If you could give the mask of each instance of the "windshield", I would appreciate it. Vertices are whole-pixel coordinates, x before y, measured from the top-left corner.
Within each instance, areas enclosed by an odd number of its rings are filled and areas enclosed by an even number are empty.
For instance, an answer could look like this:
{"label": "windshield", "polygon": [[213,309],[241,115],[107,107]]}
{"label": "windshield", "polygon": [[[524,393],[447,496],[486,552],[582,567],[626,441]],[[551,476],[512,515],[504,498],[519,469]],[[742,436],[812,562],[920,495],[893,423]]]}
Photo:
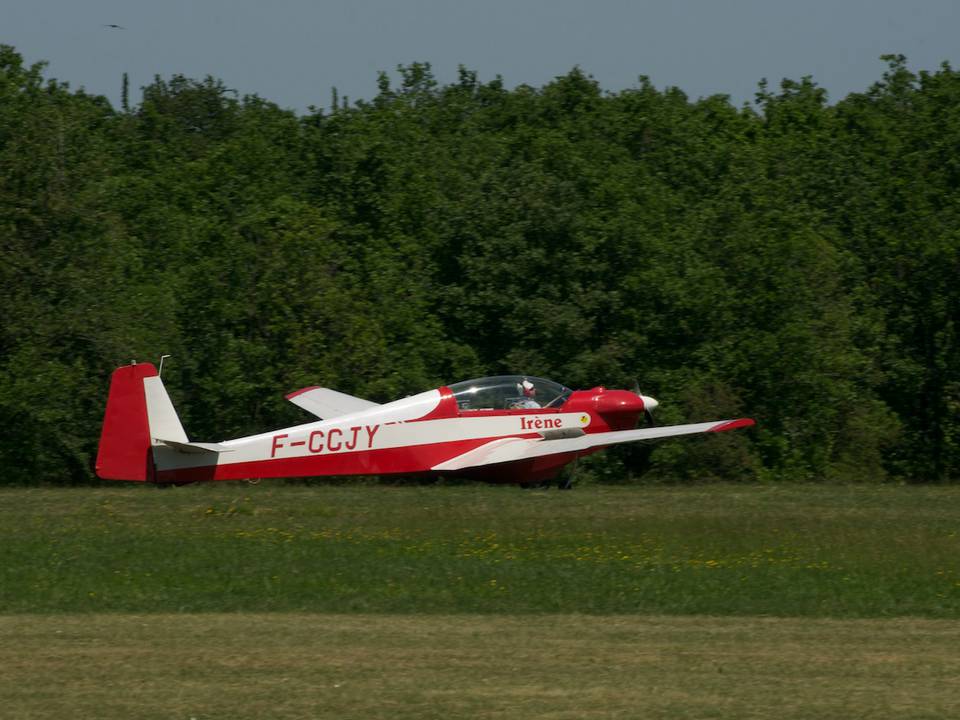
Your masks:
{"label": "windshield", "polygon": [[474,379],[453,384],[449,386],[455,397],[460,410],[501,410],[547,408],[559,408],[572,391],[564,386],[549,380],[523,375],[509,375]]}

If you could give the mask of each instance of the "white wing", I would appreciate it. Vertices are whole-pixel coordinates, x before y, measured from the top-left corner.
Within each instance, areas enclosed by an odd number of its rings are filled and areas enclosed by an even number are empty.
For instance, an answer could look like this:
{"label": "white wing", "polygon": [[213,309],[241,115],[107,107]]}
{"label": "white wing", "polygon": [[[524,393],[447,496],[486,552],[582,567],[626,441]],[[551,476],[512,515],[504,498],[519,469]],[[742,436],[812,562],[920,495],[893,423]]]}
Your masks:
{"label": "white wing", "polygon": [[307,387],[293,392],[285,396],[288,400],[311,413],[322,419],[328,419],[369,409],[378,406],[377,403],[326,388],[318,387]]}
{"label": "white wing", "polygon": [[572,438],[500,438],[432,467],[433,471],[454,471],[475,467],[510,462],[561,453],[579,452],[594,447],[637,441],[699,433],[720,432],[755,425],[753,420],[744,418],[733,420],[723,420],[710,422],[588,434]]}

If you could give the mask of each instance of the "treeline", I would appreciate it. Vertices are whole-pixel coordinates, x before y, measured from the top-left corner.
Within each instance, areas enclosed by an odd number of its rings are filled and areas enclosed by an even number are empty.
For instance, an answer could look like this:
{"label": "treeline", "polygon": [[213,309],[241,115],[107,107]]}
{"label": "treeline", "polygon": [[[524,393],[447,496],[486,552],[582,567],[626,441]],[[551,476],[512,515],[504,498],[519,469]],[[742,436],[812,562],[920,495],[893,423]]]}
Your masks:
{"label": "treeline", "polygon": [[520,371],[578,387],[634,385],[661,399],[660,423],[749,415],[759,420],[755,431],[608,452],[587,467],[596,478],[850,480],[948,481],[960,475],[960,75],[948,66],[914,75],[898,55],[875,85],[832,104],[812,80],[784,81],[777,92],[761,84],[755,107],[734,107],[724,95],[693,101],[677,88],[659,90],[642,77],[637,88],[608,94],[578,68],[541,88],[508,88],[463,69],[454,84],[438,85],[426,64],[401,68],[394,80],[383,74],[375,99],[297,115],[255,96],[239,98],[216,79],[159,78],[121,108],[44,76],[42,65],[26,66],[13,47],[0,49],[0,482],[84,482],[95,451],[110,371],[119,364],[171,354],[163,375],[191,438],[217,440],[307,419],[282,393],[316,383],[381,401],[470,377]]}

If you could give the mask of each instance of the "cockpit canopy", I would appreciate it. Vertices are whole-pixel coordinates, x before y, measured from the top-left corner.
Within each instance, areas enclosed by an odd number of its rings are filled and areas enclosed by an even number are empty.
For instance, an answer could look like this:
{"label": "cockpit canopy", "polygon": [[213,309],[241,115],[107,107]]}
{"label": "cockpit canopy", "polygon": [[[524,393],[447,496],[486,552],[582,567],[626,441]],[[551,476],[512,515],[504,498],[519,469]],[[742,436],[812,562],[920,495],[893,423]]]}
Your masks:
{"label": "cockpit canopy", "polygon": [[509,375],[472,379],[447,386],[454,394],[459,410],[503,410],[545,408],[558,408],[562,406],[572,391],[566,387],[552,381],[530,376],[518,375]]}

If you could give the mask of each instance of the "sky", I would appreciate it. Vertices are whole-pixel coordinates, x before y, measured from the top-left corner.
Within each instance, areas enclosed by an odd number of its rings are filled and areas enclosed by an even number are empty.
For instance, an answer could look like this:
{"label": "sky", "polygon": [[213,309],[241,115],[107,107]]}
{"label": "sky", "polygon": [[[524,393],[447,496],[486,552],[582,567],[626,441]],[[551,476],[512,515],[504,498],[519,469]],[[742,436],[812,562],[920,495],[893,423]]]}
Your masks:
{"label": "sky", "polygon": [[737,105],[753,100],[759,81],[765,77],[775,89],[784,77],[796,80],[808,75],[836,101],[879,80],[886,67],[879,56],[891,53],[906,54],[910,69],[936,71],[944,60],[960,68],[960,0],[947,0],[511,0],[121,0],[0,0],[0,43],[14,46],[29,63],[48,61],[46,76],[106,97],[119,106],[123,72],[129,73],[132,103],[155,76],[217,77],[240,95],[253,94],[299,112],[330,105],[332,87],[352,101],[375,97],[378,71],[387,71],[396,79],[396,66],[429,61],[439,83],[454,82],[460,65],[476,72],[483,83],[501,75],[506,86],[541,86],[577,66],[594,77],[605,91],[616,92],[636,86],[643,74],[658,88],[677,86],[693,99],[724,93]]}

